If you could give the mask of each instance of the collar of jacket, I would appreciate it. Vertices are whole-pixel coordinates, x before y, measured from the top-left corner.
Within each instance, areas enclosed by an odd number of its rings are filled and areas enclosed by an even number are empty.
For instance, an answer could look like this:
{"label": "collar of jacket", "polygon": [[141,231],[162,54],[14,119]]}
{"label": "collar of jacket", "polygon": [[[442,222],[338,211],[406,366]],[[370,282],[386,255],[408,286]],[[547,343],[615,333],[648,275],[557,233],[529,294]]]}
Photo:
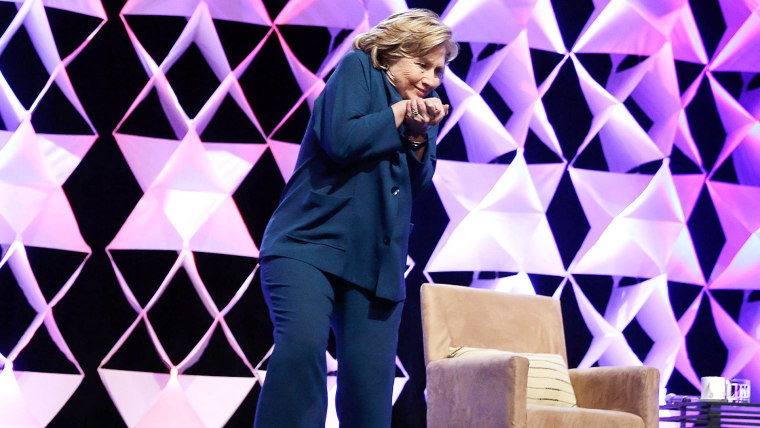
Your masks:
{"label": "collar of jacket", "polygon": [[376,70],[382,74],[382,78],[385,84],[386,92],[388,96],[389,102],[389,106],[394,104],[403,100],[401,96],[394,86],[390,82],[386,74],[383,70]]}

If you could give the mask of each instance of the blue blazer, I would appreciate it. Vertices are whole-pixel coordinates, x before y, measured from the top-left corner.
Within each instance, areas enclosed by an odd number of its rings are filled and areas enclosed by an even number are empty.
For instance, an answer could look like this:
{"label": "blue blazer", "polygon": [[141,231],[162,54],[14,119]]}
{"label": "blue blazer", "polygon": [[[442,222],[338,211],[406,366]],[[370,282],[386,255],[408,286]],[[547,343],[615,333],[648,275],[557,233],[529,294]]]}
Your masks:
{"label": "blue blazer", "polygon": [[301,146],[294,173],[285,187],[279,204],[266,228],[260,250],[260,257],[283,256],[301,260],[370,291],[380,298],[396,301],[405,299],[404,273],[408,247],[412,198],[429,186],[434,172],[437,126],[428,128],[429,143],[421,162],[403,143],[404,125],[396,129],[394,114],[390,106],[403,99],[386,78],[385,72],[372,67],[369,56],[355,49],[344,57],[317,99]]}

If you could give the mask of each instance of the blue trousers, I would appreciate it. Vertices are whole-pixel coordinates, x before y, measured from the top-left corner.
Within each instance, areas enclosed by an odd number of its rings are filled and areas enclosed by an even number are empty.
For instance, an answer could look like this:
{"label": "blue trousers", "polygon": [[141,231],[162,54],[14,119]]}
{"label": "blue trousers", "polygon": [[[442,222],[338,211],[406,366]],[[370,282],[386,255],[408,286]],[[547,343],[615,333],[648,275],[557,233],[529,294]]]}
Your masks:
{"label": "blue trousers", "polygon": [[395,374],[395,358],[403,303],[376,298],[369,292],[301,261],[280,257],[266,257],[261,262],[261,276],[262,288],[274,327],[275,348],[267,364],[267,375],[259,397],[254,428],[311,428],[324,427],[327,408],[326,377],[327,373],[325,353],[331,327],[335,334],[338,362],[336,408],[341,428],[387,428],[391,426],[392,391]]}

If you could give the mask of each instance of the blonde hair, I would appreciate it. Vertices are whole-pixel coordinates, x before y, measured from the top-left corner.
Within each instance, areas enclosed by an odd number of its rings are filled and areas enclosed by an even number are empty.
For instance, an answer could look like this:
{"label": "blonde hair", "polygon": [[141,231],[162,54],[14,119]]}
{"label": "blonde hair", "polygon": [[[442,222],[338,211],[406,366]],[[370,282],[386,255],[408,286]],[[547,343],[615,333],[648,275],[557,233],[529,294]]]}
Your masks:
{"label": "blonde hair", "polygon": [[369,31],[356,37],[353,42],[354,49],[361,50],[370,56],[373,67],[380,69],[386,69],[389,62],[393,62],[401,58],[415,58],[423,56],[432,49],[442,45],[446,52],[446,64],[457,56],[459,49],[458,44],[452,40],[452,32],[451,28],[442,23],[438,15],[430,10],[419,8],[393,14],[379,23]]}

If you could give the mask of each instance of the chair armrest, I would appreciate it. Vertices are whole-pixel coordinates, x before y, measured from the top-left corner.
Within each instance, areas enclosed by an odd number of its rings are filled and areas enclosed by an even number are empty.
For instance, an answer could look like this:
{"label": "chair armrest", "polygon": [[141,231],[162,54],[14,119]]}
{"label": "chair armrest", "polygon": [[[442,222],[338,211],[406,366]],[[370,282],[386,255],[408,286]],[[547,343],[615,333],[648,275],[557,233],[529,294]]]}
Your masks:
{"label": "chair armrest", "polygon": [[628,367],[599,367],[569,370],[569,376],[575,392],[578,407],[622,411],[635,414],[641,417],[644,421],[646,428],[657,428],[658,419],[659,372],[656,368],[644,366],[632,366]]}
{"label": "chair armrest", "polygon": [[484,355],[437,360],[429,363],[426,368],[427,382],[427,428],[456,427],[517,427],[524,428],[526,424],[526,392],[528,360],[522,356],[506,355]]}

